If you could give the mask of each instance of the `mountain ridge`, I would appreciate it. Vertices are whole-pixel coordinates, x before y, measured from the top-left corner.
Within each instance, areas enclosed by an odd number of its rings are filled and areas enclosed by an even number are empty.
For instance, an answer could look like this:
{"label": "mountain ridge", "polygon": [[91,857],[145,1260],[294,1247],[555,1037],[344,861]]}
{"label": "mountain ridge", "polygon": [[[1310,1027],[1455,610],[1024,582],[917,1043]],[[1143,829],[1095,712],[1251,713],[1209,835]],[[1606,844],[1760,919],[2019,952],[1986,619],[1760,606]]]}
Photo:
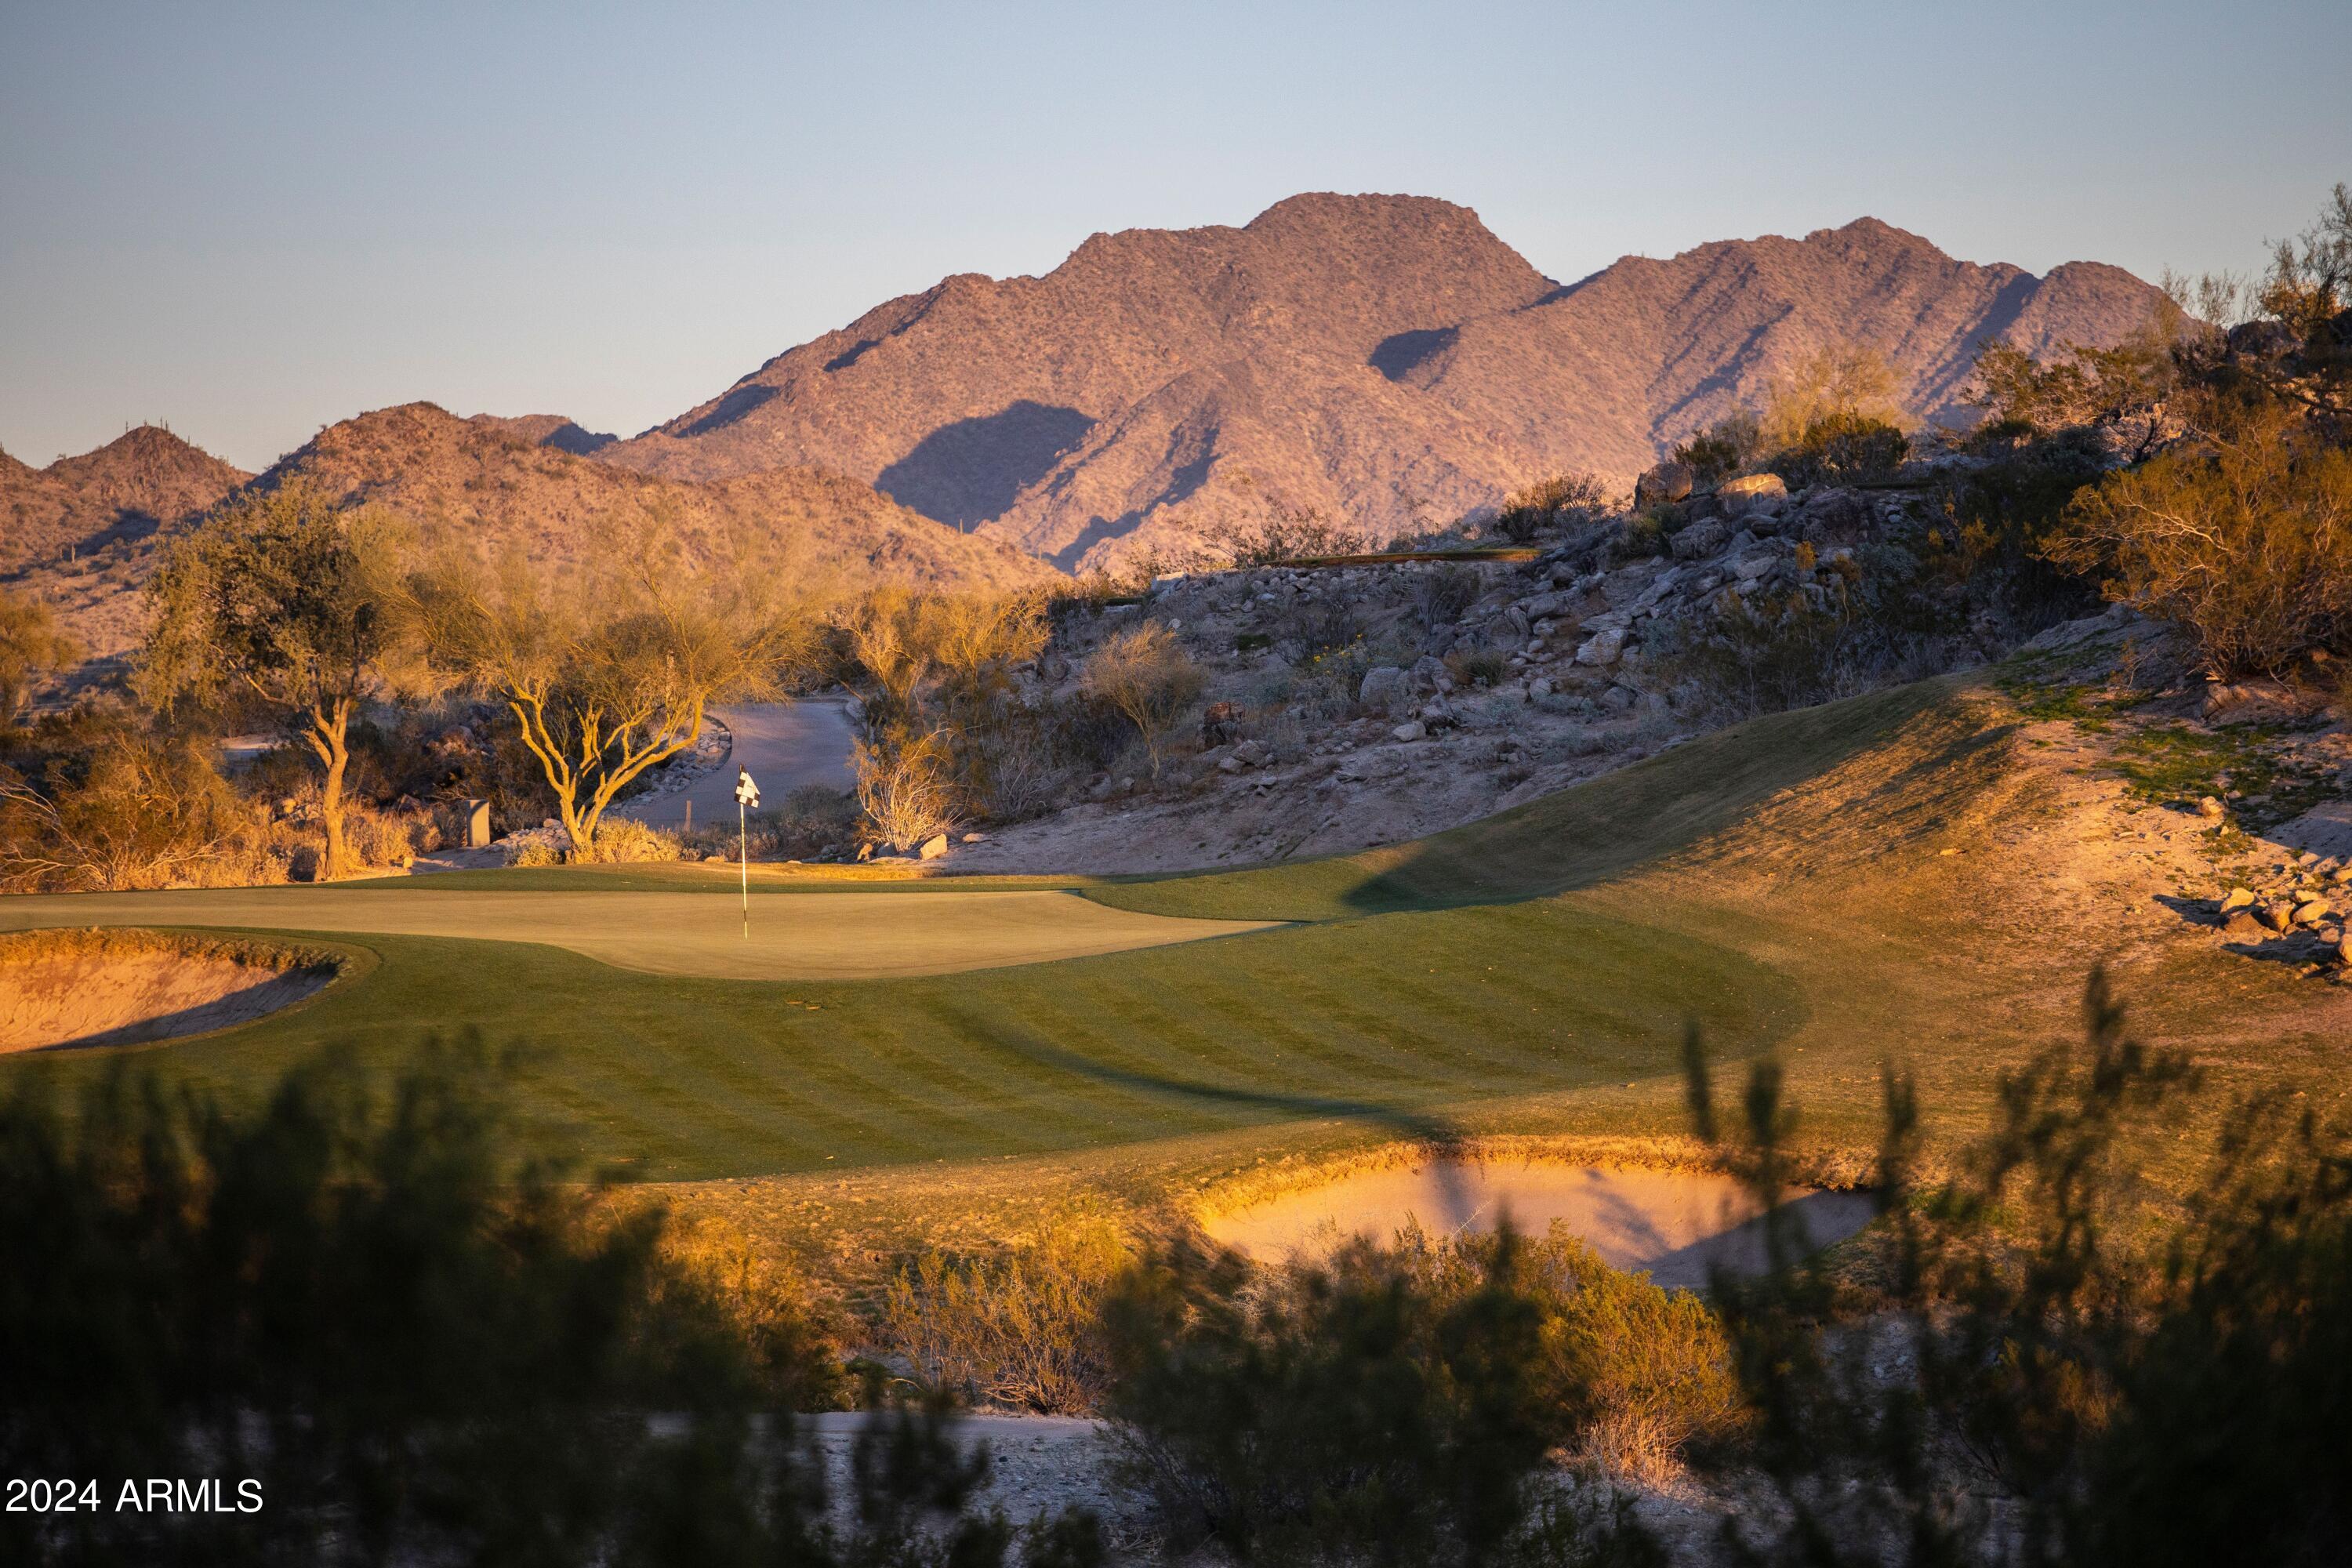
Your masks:
{"label": "mountain ridge", "polygon": [[597,450],[597,460],[679,478],[718,479],[793,461],[850,474],[939,522],[1001,539],[1066,567],[1107,564],[1125,553],[1230,539],[1278,508],[1320,510],[1373,542],[1482,512],[1515,486],[1564,468],[1588,468],[1622,485],[1677,440],[1746,401],[1809,354],[1856,342],[1887,353],[1906,400],[1922,416],[1950,417],[1979,343],[1993,339],[2044,353],[2064,339],[2109,343],[2144,321],[2157,292],[2117,268],[2071,261],[2039,278],[2011,265],[1960,262],[1922,237],[1870,216],[1801,237],[1714,241],[1665,259],[1628,256],[1572,284],[1553,281],[1493,234],[1471,209],[1433,197],[1307,193],[1277,202],[1244,226],[1093,234],[1043,276],[952,275],[768,359],[720,394],[641,435]]}

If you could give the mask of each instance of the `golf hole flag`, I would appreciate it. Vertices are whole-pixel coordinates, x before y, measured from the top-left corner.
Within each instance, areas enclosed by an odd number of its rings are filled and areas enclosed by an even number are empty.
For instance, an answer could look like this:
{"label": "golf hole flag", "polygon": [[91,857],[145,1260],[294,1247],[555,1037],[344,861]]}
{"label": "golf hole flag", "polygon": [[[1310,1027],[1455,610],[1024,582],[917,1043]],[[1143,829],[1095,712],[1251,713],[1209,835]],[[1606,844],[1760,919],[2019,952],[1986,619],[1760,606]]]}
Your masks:
{"label": "golf hole flag", "polygon": [[748,942],[748,811],[759,805],[759,791],[747,769],[739,768],[738,780],[734,794],[739,805],[739,819],[742,911],[742,936]]}

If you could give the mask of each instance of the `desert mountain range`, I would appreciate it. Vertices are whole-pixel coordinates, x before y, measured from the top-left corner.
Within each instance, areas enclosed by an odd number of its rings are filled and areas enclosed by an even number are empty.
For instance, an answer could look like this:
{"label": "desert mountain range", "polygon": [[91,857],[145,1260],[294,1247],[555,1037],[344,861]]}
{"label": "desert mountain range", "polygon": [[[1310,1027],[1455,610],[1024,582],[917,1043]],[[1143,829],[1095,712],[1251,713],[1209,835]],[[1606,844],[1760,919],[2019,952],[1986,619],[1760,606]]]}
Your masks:
{"label": "desert mountain range", "polygon": [[161,429],[143,426],[93,452],[36,470],[0,453],[0,585],[22,585],[50,602],[88,654],[102,661],[128,654],[145,635],[143,588],[167,529],[189,524],[240,488],[306,479],[352,505],[377,503],[414,522],[425,543],[455,542],[493,556],[514,551],[555,570],[579,559],[600,539],[642,540],[659,529],[713,550],[745,550],[822,592],[883,581],[1005,590],[1054,577],[1049,565],[1001,542],[940,527],[852,479],[793,466],[712,482],[678,481],[634,472],[576,455],[584,430],[559,416],[461,419],[428,403],[376,410],[331,426],[258,477],[247,475]]}
{"label": "desert mountain range", "polygon": [[[1044,278],[956,275],[775,357],[720,395],[627,441],[553,415],[457,418],[427,403],[380,410],[331,426],[255,482],[301,476],[497,549],[519,548],[560,564],[597,528],[666,520],[691,536],[754,531],[817,574],[1001,587],[1155,549],[1216,543],[1284,509],[1316,509],[1370,542],[1440,526],[1492,506],[1517,484],[1586,468],[1622,486],[1675,441],[1763,393],[1771,379],[1822,349],[1863,344],[1887,355],[1909,407],[1927,419],[1953,416],[1979,345],[1993,339],[2042,353],[2065,341],[2109,344],[2146,321],[2156,290],[2117,268],[2075,261],[2045,275],[1955,260],[1924,239],[1868,218],[1804,237],[1713,243],[1665,260],[1629,257],[1573,285],[1549,279],[1460,205],[1420,196],[1301,195],[1276,204],[1244,226],[1097,234]],[[112,584],[143,576],[148,535],[205,510],[252,477],[152,426],[38,470],[0,453],[0,575],[44,575],[66,557],[116,545]]]}
{"label": "desert mountain range", "polygon": [[1713,243],[1666,260],[1631,257],[1570,286],[1546,278],[1461,205],[1417,196],[1305,195],[1279,202],[1244,226],[1095,235],[1044,278],[957,275],[772,359],[721,395],[597,457],[653,473],[710,479],[798,462],[856,477],[940,522],[1003,539],[1066,568],[1102,563],[1129,549],[1229,535],[1278,506],[1318,509],[1370,541],[1430,528],[1493,504],[1514,486],[1567,468],[1589,468],[1622,486],[1675,441],[1763,392],[1772,376],[1825,348],[1864,344],[1887,355],[1916,415],[1952,416],[1979,343],[1992,339],[2040,352],[2066,340],[2105,345],[2145,321],[2156,290],[2120,268],[2077,261],[2039,279],[2013,266],[1958,262],[1924,239],[1870,218],[1804,237]]}

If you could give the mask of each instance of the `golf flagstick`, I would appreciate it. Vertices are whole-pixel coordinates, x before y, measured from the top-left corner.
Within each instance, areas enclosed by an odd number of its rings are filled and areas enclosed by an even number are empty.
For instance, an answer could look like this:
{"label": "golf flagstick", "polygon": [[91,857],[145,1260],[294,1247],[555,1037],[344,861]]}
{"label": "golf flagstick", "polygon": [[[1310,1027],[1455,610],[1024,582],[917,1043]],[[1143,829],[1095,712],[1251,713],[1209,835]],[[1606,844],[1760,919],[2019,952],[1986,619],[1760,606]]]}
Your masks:
{"label": "golf flagstick", "polygon": [[739,846],[741,882],[742,919],[742,937],[748,942],[748,809],[759,802],[758,789],[747,770],[740,768],[735,795],[739,805]]}

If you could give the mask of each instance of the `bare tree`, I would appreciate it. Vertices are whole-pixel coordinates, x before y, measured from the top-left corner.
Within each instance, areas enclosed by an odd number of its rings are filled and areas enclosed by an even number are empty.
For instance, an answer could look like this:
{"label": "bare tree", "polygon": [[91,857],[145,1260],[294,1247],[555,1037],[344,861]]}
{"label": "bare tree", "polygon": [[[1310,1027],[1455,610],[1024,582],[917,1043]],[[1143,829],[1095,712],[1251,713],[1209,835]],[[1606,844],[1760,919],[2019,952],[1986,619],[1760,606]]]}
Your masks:
{"label": "bare tree", "polygon": [[504,701],[547,783],[575,852],[590,849],[604,812],[632,782],[694,742],[712,701],[766,694],[811,651],[810,621],[765,592],[766,574],[753,568],[727,572],[667,567],[658,550],[645,550],[632,570],[610,569],[584,582],[554,584],[517,560],[494,572],[466,561],[446,561],[413,579],[411,605],[431,659],[444,672]]}

